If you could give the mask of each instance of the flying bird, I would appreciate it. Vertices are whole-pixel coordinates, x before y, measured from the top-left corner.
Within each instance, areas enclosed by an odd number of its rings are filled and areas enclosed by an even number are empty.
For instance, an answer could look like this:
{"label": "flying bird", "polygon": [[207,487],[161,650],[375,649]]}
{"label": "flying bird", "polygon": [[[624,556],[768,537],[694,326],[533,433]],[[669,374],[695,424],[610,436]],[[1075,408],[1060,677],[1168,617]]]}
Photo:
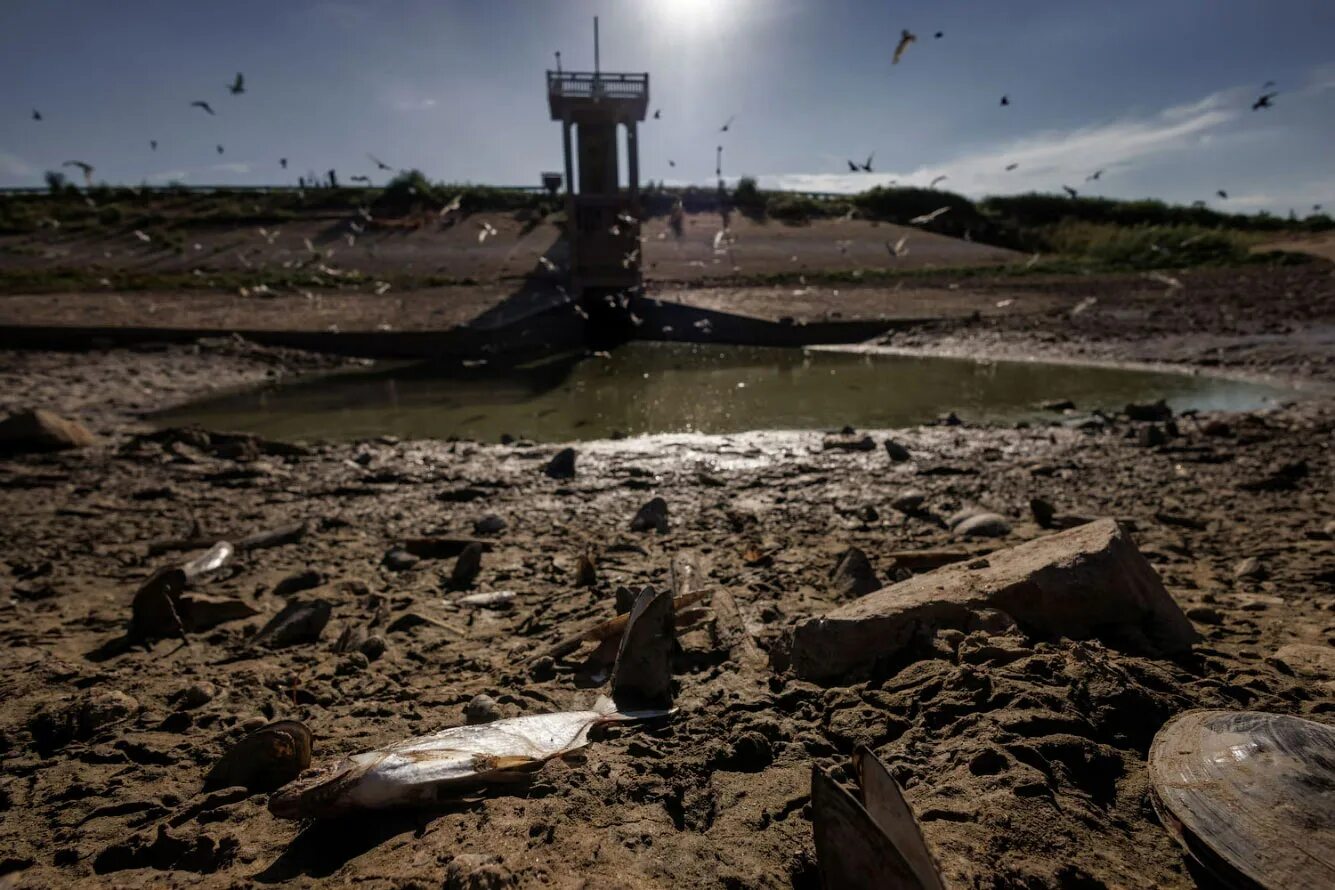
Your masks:
{"label": "flying bird", "polygon": [[1262,89],[1266,90],[1276,86],[1276,81],[1270,80],[1263,85]]}
{"label": "flying bird", "polygon": [[908,250],[906,247],[909,235],[903,235],[893,246],[888,240],[884,243],[891,255],[897,258],[908,254]]}
{"label": "flying bird", "polygon": [[934,39],[940,39],[944,37],[944,32],[940,31],[936,31],[934,35]]}
{"label": "flying bird", "polygon": [[381,170],[388,171],[392,171],[393,168],[368,152],[367,157]]}
{"label": "flying bird", "polygon": [[1006,165],[1005,170],[1008,171],[1012,171],[1019,167],[1018,163],[1014,162]]}
{"label": "flying bird", "polygon": [[41,121],[43,118],[39,110],[35,108],[32,111],[32,119],[35,121]]}
{"label": "flying bird", "polygon": [[217,154],[222,155],[224,152],[224,147],[219,143],[216,147]]}
{"label": "flying bird", "polygon": [[1252,111],[1273,107],[1271,100],[1279,94],[1276,92],[1270,92],[1262,94],[1253,104]]}
{"label": "flying bird", "polygon": [[851,160],[848,160],[847,162],[850,172],[859,172],[860,168],[858,164]]}
{"label": "flying bird", "polygon": [[238,72],[233,83],[230,84],[228,88],[232,95],[237,95],[245,92],[244,79],[242,73]]}
{"label": "flying bird", "polygon": [[1076,189],[1066,185],[1062,185],[1063,190],[1067,193],[1070,198],[1074,198],[1078,197],[1078,193]]}
{"label": "flying bird", "polygon": [[92,165],[78,160],[64,161],[62,166],[67,167],[78,167],[83,173],[86,183],[91,185],[92,175],[95,169]]}
{"label": "flying bird", "polygon": [[930,212],[913,218],[909,222],[915,225],[923,225],[931,222],[942,215],[948,212],[951,208],[947,205]]}
{"label": "flying bird", "polygon": [[1225,190],[1221,189],[1216,191],[1216,193],[1219,198],[1226,200],[1228,199],[1228,194]]}
{"label": "flying bird", "polygon": [[934,188],[938,183],[947,179],[949,177],[946,175],[939,175],[931,180],[928,188]]}
{"label": "flying bird", "polygon": [[661,119],[661,110],[657,108],[654,112],[653,117],[655,119]]}
{"label": "flying bird", "polygon": [[669,166],[675,168],[676,165],[674,160],[669,159],[668,164],[669,162]]}
{"label": "flying bird", "polygon": [[1319,203],[1312,205],[1312,212],[1320,212],[1324,206]]}
{"label": "flying bird", "polygon": [[1085,179],[1086,182],[1091,181],[1096,181],[1100,179],[1104,171],[1102,168],[1087,176]]}
{"label": "flying bird", "polygon": [[288,163],[288,159],[284,157],[280,159],[280,165],[282,169],[287,169]]}
{"label": "flying bird", "polygon": [[350,180],[354,182],[362,182],[368,185],[372,182],[369,176],[359,175],[350,176]]}
{"label": "flying bird", "polygon": [[1003,95],[1000,100],[1000,106],[1010,106],[1010,101],[1008,95],[1004,94]]}
{"label": "flying bird", "polygon": [[901,37],[895,49],[892,60],[892,65],[897,64],[905,51],[909,45],[917,40],[916,36],[906,29],[902,29]]}
{"label": "flying bird", "polygon": [[720,132],[728,132],[731,125],[735,120],[736,116],[735,114],[730,116],[726,122],[721,126]]}
{"label": "flying bird", "polygon": [[158,142],[154,139],[155,140],[150,140],[150,146],[151,150],[156,151],[158,146]]}
{"label": "flying bird", "polygon": [[874,152],[869,155],[867,160],[864,164],[860,165],[860,169],[865,172],[872,173],[872,164],[874,157]]}
{"label": "flying bird", "polygon": [[214,115],[216,114],[207,101],[198,100],[190,103],[192,107],[198,107],[204,110],[210,115]]}

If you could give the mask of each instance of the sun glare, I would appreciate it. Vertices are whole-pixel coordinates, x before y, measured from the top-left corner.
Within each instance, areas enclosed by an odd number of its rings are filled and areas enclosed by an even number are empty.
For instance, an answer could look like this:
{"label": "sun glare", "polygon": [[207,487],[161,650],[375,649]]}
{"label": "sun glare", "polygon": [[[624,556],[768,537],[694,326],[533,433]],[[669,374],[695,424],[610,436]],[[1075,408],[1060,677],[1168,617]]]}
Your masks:
{"label": "sun glare", "polygon": [[741,0],[655,0],[651,15],[665,28],[676,33],[690,33],[716,28],[732,18],[741,4]]}

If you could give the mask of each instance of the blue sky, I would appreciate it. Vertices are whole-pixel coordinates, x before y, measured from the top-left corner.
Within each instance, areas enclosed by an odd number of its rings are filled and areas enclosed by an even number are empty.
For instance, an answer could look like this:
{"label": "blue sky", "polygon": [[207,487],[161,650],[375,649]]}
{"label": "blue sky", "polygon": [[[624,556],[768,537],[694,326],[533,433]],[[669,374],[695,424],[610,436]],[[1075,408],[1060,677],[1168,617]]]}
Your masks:
{"label": "blue sky", "polygon": [[[567,69],[592,67],[591,17],[601,15],[603,69],[651,72],[652,105],[663,114],[641,130],[642,177],[680,182],[712,181],[715,144],[725,145],[725,175],[756,174],[764,186],[846,191],[888,181],[919,185],[946,174],[943,186],[972,195],[1074,187],[1089,194],[1208,201],[1231,210],[1307,211],[1314,202],[1335,207],[1335,7],[1331,0],[999,0],[916,2],[837,0],[238,0],[222,4],[171,0],[5,0],[0,5],[0,185],[40,185],[42,172],[70,159],[86,160],[106,182],[279,183],[311,170],[384,177],[365,156],[370,152],[398,168],[418,167],[437,180],[536,185],[539,170],[560,168],[560,129],[548,119],[542,75],[560,49]],[[889,61],[902,27],[919,35],[897,66]],[[846,162],[875,151],[875,174],[849,175]],[[1253,112],[1249,105],[1272,79],[1278,94],[1271,109]],[[248,92],[232,97],[225,87],[238,70],[246,73]],[[211,102],[215,118],[188,104],[198,99]],[[733,113],[738,117],[727,135],[718,128]]]}

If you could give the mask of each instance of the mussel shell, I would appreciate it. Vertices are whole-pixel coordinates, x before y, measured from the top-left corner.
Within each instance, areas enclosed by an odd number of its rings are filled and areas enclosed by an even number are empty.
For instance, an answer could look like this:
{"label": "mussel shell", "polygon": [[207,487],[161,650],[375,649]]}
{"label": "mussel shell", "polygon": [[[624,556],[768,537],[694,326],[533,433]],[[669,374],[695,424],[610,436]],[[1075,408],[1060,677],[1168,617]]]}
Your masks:
{"label": "mussel shell", "polygon": [[235,743],[218,761],[205,779],[204,789],[243,786],[252,791],[273,791],[295,778],[310,765],[312,735],[308,728],[298,721],[283,720],[271,723],[252,732]]}
{"label": "mussel shell", "polygon": [[1335,727],[1296,717],[1258,712],[1197,709],[1178,716],[1161,728],[1150,747],[1149,768],[1156,807],[1164,823],[1191,856],[1227,886],[1291,890],[1302,887],[1335,887]]}

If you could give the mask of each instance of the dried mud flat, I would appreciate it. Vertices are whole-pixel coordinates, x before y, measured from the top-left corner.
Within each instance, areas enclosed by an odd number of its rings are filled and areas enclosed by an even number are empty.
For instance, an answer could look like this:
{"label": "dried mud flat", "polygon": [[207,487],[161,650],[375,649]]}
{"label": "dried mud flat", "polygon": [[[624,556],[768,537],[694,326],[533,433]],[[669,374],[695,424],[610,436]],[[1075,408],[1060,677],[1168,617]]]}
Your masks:
{"label": "dried mud flat", "polygon": [[[1169,716],[1191,707],[1255,708],[1335,720],[1335,688],[1273,657],[1286,644],[1335,645],[1332,559],[1335,404],[1322,394],[1265,414],[1177,419],[1178,436],[1142,447],[1139,423],[1126,420],[1007,429],[942,426],[874,433],[875,451],[823,450],[821,434],[756,433],[719,437],[656,437],[580,445],[575,478],[553,481],[541,471],[555,446],[377,440],[290,448],[187,433],[151,434],[132,414],[212,387],[332,365],[321,357],[211,344],[188,351],[0,355],[7,407],[38,405],[85,420],[103,440],[88,450],[1,461],[0,653],[0,871],[7,886],[245,886],[291,880],[296,886],[817,887],[808,798],[813,763],[850,781],[849,754],[865,743],[892,767],[954,887],[1194,886],[1194,879],[1149,804],[1145,756],[1153,734]],[[578,657],[528,664],[529,655],[613,611],[616,588],[666,585],[673,555],[697,559],[707,588],[732,594],[742,623],[762,651],[774,650],[793,623],[841,604],[828,576],[846,547],[861,547],[882,579],[893,577],[892,551],[963,546],[929,517],[900,514],[890,502],[916,488],[932,516],[979,504],[1010,519],[1010,534],[966,547],[1002,547],[1047,534],[1029,516],[1028,499],[1045,496],[1065,512],[1119,517],[1203,637],[1190,654],[1172,659],[1135,657],[1099,643],[935,633],[871,678],[828,687],[802,681],[743,655],[725,609],[715,600],[712,619],[681,634],[675,664],[678,714],[667,723],[606,729],[575,762],[551,762],[528,786],[464,800],[438,811],[357,815],[307,827],[273,818],[262,794],[200,791],[207,770],[246,729],[271,719],[298,718],[313,729],[315,762],[463,722],[463,706],[485,692],[507,717],[588,705],[607,684]],[[145,648],[118,649],[135,590],[152,571],[196,552],[149,550],[180,537],[235,538],[301,523],[291,542],[246,552],[199,589],[244,600],[259,614]],[[333,608],[320,640],[269,651],[246,646],[256,629],[289,601],[320,598]],[[386,553],[412,539],[479,537],[489,542],[473,589],[448,590],[454,558],[422,558],[387,567]],[[630,532],[630,517],[655,495],[668,502],[668,532]],[[337,654],[333,644],[349,625],[384,639],[383,655]],[[465,592],[514,591],[512,609],[471,609],[457,602]],[[1303,374],[1303,338],[1265,369]],[[1140,327],[1099,341],[1110,354],[1130,355]],[[596,554],[598,583],[576,587],[578,557]],[[505,531],[476,537],[473,521],[490,513],[506,521]],[[891,435],[913,458],[894,463],[879,443]]]}

